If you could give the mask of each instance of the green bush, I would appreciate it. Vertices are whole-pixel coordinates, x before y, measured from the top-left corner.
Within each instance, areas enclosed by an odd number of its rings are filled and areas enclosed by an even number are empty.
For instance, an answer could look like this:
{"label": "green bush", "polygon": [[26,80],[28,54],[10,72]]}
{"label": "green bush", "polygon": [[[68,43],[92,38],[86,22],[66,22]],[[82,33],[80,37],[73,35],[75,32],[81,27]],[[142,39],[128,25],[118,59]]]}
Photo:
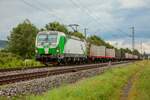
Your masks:
{"label": "green bush", "polygon": [[22,68],[35,66],[39,66],[42,65],[38,62],[35,62],[37,61],[30,59],[32,60],[23,60],[20,56],[10,53],[0,52],[0,69],[11,68]]}

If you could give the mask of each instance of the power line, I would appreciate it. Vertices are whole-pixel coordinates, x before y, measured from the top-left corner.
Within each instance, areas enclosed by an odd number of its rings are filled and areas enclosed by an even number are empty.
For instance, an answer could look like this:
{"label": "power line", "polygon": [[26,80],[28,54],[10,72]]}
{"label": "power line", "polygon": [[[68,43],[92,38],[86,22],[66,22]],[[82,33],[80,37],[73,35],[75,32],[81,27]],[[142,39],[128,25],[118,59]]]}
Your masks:
{"label": "power line", "polygon": [[[49,13],[49,11],[54,12],[51,10],[44,4],[43,6],[41,5],[39,6],[41,6],[47,10]],[[59,20],[63,22],[61,17],[55,15],[58,15],[56,14],[52,14],[53,16],[58,18]],[[36,1],[40,3],[38,0]],[[44,5],[45,5],[45,6],[44,7]],[[55,13],[56,13],[56,12],[55,11]]]}
{"label": "power line", "polygon": [[[43,8],[36,6],[30,3],[31,3],[24,0],[21,0],[25,4],[30,7],[36,9],[36,10],[46,11],[47,12],[48,11],[49,12],[49,9],[47,9],[46,7],[43,6]],[[62,21],[61,18],[58,17],[58,16],[56,16],[57,15],[51,14],[55,18],[57,17],[57,19],[58,19]],[[43,8],[44,8],[44,9]],[[50,14],[50,13],[49,14]]]}
{"label": "power line", "polygon": [[[125,32],[118,28],[115,29],[122,33],[127,34],[125,35],[129,36],[129,34]],[[83,6],[86,10],[87,8],[87,10],[90,14],[91,12],[87,7]],[[97,18],[101,20],[101,18],[99,16],[95,15]],[[81,3],[80,4],[82,3],[79,1],[77,1]],[[99,20],[98,19],[98,21],[99,21]]]}
{"label": "power line", "polygon": [[97,23],[97,20],[86,11],[82,9],[83,8],[74,1],[72,0],[68,0],[77,8],[78,8],[90,17]]}
{"label": "power line", "polygon": [[[100,23],[103,28],[104,26],[102,24],[97,21],[97,19],[90,14],[89,11],[85,10],[83,10],[81,6],[80,6],[76,3],[74,2],[76,1],[70,0],[74,6],[75,6],[81,10],[83,11],[95,21],[99,26]],[[98,27],[98,29],[99,29],[99,28]],[[97,32],[97,31],[96,30],[96,32]],[[112,34],[112,36],[113,36],[113,35]]]}
{"label": "power line", "polygon": [[[84,9],[84,11],[90,16],[99,24],[100,24],[102,25],[101,26],[105,28],[105,26],[101,24],[100,21],[98,20],[100,19],[101,21],[100,17],[99,19],[96,19],[99,17],[96,18],[91,15],[91,11],[86,7],[83,6],[81,7],[81,5],[80,5],[80,6],[76,4],[78,3],[74,3],[76,2],[72,0],[69,0],[73,3],[75,4],[73,5],[79,6],[81,8],[85,8]],[[127,34],[125,35],[130,36],[128,34],[120,29],[117,28],[115,29],[122,33]],[[82,2],[78,1],[79,3],[82,4],[80,3]]]}
{"label": "power line", "polygon": [[[93,17],[90,13],[85,10],[83,10],[81,6],[76,3],[75,1],[71,0],[70,0],[73,5],[78,8],[82,11],[84,12],[95,21],[99,26],[100,23],[103,28],[104,26],[102,24],[97,21],[98,20],[94,18],[96,17]],[[98,29],[100,29],[99,27]],[[113,36],[113,35],[112,34],[112,36]]]}
{"label": "power line", "polygon": [[140,46],[141,50],[141,55],[143,52],[143,44],[141,40]]}
{"label": "power line", "polygon": [[40,10],[44,11],[44,10],[28,2],[24,0],[21,0],[23,3],[31,7],[32,8],[37,9],[35,10]]}
{"label": "power line", "polygon": [[[105,27],[100,23],[99,22],[96,18],[91,15],[89,10],[88,9],[85,11],[83,10],[81,6],[80,6],[72,0],[69,0],[73,3],[71,4],[75,4],[73,5],[79,7],[79,9],[83,11],[95,21],[96,23],[101,24],[101,26]],[[23,2],[27,5],[35,9],[45,11],[45,10],[49,11],[50,10],[45,7],[47,6],[44,6],[42,7],[46,9],[43,9],[32,4],[24,0],[21,1]],[[53,17],[55,17],[56,19],[56,17],[62,21],[61,18],[60,18],[57,16],[53,15]],[[113,36],[117,37],[116,36],[116,35],[113,34]],[[40,6],[41,6],[41,5],[40,4]]]}

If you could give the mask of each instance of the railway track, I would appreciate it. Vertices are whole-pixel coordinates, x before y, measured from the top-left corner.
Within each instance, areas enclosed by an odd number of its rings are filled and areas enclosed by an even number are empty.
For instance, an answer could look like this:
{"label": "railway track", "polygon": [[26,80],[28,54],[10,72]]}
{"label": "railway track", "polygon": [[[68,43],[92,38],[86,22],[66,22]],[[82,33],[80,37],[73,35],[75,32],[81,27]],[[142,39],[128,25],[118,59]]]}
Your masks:
{"label": "railway track", "polygon": [[0,69],[0,72],[6,72],[13,71],[26,70],[30,69],[41,68],[46,67],[44,66],[35,66],[33,67],[27,67],[23,68],[25,67],[21,68],[22,67],[18,68],[12,68]]}
{"label": "railway track", "polygon": [[[62,74],[67,73],[76,72],[78,71],[91,69],[96,68],[102,67],[110,65],[110,63],[99,63],[101,64],[97,64],[83,65],[78,66],[74,67],[76,66],[72,67],[67,67],[59,68],[58,70],[58,68],[50,70],[46,70],[34,72],[26,73],[13,74],[3,75],[0,76],[0,85],[4,85],[13,83],[17,82],[30,80],[33,79],[45,77],[49,76]],[[125,62],[112,62],[111,65],[121,64],[123,63],[127,63],[127,61]]]}

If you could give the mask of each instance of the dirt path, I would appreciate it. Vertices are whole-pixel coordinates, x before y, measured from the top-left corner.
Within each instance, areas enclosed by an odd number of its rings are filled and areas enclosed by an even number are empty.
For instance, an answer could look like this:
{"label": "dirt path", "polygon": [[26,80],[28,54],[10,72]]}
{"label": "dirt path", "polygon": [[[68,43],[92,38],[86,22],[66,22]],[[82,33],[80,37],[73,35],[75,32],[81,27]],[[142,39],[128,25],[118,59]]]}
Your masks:
{"label": "dirt path", "polygon": [[121,92],[121,95],[120,100],[129,100],[130,96],[131,93],[134,86],[135,82],[137,82],[138,76],[144,67],[143,63],[142,65],[140,64],[136,64],[141,67],[139,68],[141,69],[139,69],[130,77],[128,81],[124,86]]}
{"label": "dirt path", "polygon": [[121,95],[120,100],[129,100],[129,95],[131,92],[134,85],[134,83],[137,79],[138,78],[138,74],[141,73],[139,72],[143,70],[140,70],[138,71],[133,75],[130,77],[128,81],[125,85],[122,90],[122,94]]}
{"label": "dirt path", "polygon": [[128,97],[133,84],[132,82],[134,79],[134,77],[132,77],[128,80],[127,84],[123,87],[121,98],[120,100],[128,100]]}

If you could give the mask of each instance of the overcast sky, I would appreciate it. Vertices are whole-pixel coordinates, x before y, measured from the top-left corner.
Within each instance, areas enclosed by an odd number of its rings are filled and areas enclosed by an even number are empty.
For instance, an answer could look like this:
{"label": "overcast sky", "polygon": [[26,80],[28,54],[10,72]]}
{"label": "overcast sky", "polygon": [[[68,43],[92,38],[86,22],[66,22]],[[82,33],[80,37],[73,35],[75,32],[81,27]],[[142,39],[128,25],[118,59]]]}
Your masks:
{"label": "overcast sky", "polygon": [[7,36],[9,36],[12,29],[14,27],[18,24],[22,22],[24,21],[22,20],[28,19],[39,28],[41,28],[45,26],[45,24],[50,23],[48,22],[58,21],[66,25],[75,23],[80,25],[79,31],[83,31],[83,28],[88,28],[88,35],[95,34],[100,36],[104,39],[116,46],[119,47],[126,47],[131,48],[131,37],[128,37],[131,35],[131,31],[130,27],[134,26],[135,28],[135,34],[136,48],[140,50],[140,43],[142,40],[143,44],[143,48],[146,52],[150,53],[150,0],[0,0],[0,39],[5,40],[7,39]]}

